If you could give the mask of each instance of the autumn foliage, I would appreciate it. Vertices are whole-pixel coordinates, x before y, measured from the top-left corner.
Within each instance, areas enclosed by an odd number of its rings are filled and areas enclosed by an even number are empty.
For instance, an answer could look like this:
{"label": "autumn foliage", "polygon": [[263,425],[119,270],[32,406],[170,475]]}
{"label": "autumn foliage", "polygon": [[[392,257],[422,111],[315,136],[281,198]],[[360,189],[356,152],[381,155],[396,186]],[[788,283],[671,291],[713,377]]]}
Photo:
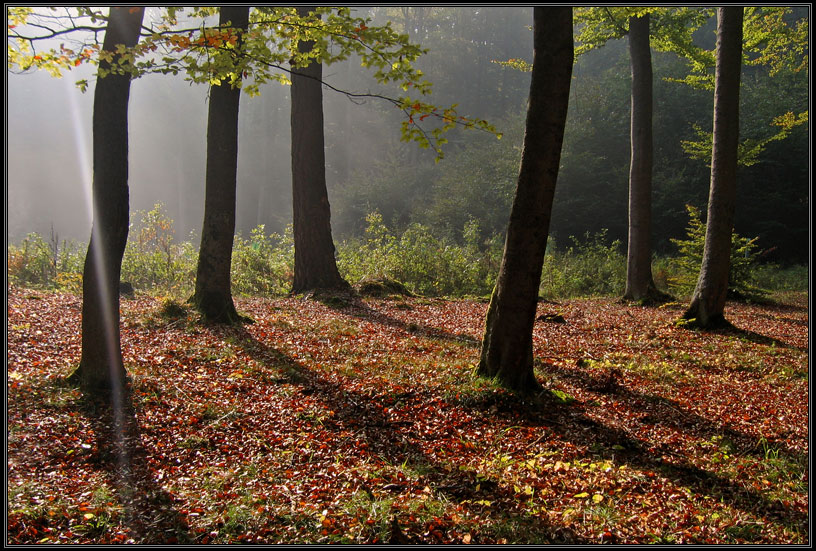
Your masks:
{"label": "autumn foliage", "polygon": [[35,291],[13,286],[8,289],[8,466],[8,543],[465,543],[808,543],[808,313],[806,296],[794,295],[768,305],[728,304],[728,313],[737,330],[719,333],[694,332],[676,324],[681,305],[652,309],[592,298],[540,304],[534,335],[536,375],[546,390],[527,402],[473,375],[486,305],[481,301],[431,299],[393,295],[375,299],[354,296],[238,299],[236,306],[256,323],[232,328],[200,325],[189,308],[140,294],[122,301],[122,352],[130,377],[129,403],[122,421],[63,382],[80,357],[80,297],[71,293]]}

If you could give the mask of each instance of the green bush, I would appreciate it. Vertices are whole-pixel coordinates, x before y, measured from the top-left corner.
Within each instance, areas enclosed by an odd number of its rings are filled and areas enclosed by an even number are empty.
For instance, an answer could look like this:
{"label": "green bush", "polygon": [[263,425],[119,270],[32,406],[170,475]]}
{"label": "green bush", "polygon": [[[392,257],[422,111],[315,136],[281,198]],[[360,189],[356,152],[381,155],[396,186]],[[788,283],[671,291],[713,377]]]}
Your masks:
{"label": "green bush", "polygon": [[[429,296],[485,296],[491,292],[497,275],[503,250],[503,238],[498,234],[484,241],[477,220],[468,220],[455,241],[435,235],[428,225],[413,223],[398,235],[386,226],[381,215],[375,212],[368,215],[365,236],[340,243],[337,249],[338,268],[345,279],[354,285],[369,280],[396,280],[414,293]],[[133,284],[136,289],[176,296],[189,296],[193,288],[197,259],[196,246],[189,241],[175,242],[173,222],[164,214],[162,205],[156,205],[150,212],[136,212],[122,264],[122,279]],[[570,238],[572,245],[560,251],[552,240],[548,245],[542,270],[540,293],[544,298],[557,299],[584,296],[612,296],[620,294],[625,286],[626,264],[619,240],[608,243],[606,230],[593,235],[585,234],[583,239]],[[266,235],[262,224],[253,229],[246,240],[239,234],[235,237],[232,260],[232,282],[234,295],[276,296],[287,294],[292,285],[294,258],[294,242],[291,224],[282,235]],[[62,289],[80,294],[86,245],[68,241],[59,242],[53,232],[49,241],[32,232],[17,245],[10,244],[7,249],[8,276],[12,283],[23,286]],[[745,294],[756,295],[759,289],[783,291],[808,290],[808,269],[804,265],[785,268],[770,264],[757,265],[754,241],[734,235],[732,253],[731,288]],[[691,293],[695,285],[701,261],[705,230],[697,211],[689,207],[690,221],[687,240],[676,240],[680,253],[679,257],[655,259],[653,271],[658,287]]]}
{"label": "green bush", "polygon": [[776,264],[768,264],[759,264],[753,267],[748,278],[749,284],[756,288],[782,292],[789,291],[809,291],[809,271],[808,266],[793,266],[783,267]]}
{"label": "green bush", "polygon": [[276,234],[266,235],[264,225],[259,225],[251,231],[249,239],[243,239],[240,234],[235,237],[232,260],[232,292],[237,295],[284,295],[290,290],[293,281],[294,245],[292,225],[287,226],[283,236]]}
{"label": "green bush", "polygon": [[56,274],[56,269],[53,249],[39,234],[29,233],[18,246],[10,245],[7,252],[8,272],[11,280],[16,283],[32,286],[45,286],[53,284]]}
{"label": "green bush", "polygon": [[7,273],[11,282],[18,285],[47,288],[52,287],[74,290],[79,279],[81,290],[81,276],[85,254],[85,248],[76,242],[64,240],[60,243],[56,235],[52,233],[51,238],[48,242],[41,236],[35,233],[30,233],[17,245],[10,244],[7,249]]}
{"label": "green bush", "polygon": [[122,261],[121,279],[130,282],[136,289],[167,292],[180,296],[192,293],[197,261],[197,249],[189,242],[175,242],[174,237],[174,222],[165,214],[163,204],[156,204],[151,211],[136,211],[132,217],[138,221],[131,224],[128,241]]}
{"label": "green bush", "polygon": [[[668,278],[669,289],[677,296],[690,296],[695,289],[702,264],[703,253],[705,244],[706,224],[702,222],[700,210],[687,204],[689,219],[686,239],[674,239],[670,240],[678,247],[678,256],[673,259],[673,275]],[[752,273],[757,266],[757,259],[761,253],[755,245],[757,238],[748,239],[733,232],[730,260],[729,284],[729,292],[744,296],[764,296],[768,291],[752,283]]]}
{"label": "green bush", "polygon": [[366,216],[367,226],[364,239],[353,239],[342,243],[338,248],[338,267],[343,277],[354,284],[370,279],[392,279],[402,283],[415,293],[428,296],[482,296],[489,293],[495,280],[498,265],[496,240],[490,240],[480,247],[478,222],[472,220],[466,223],[463,230],[464,245],[458,245],[448,240],[436,238],[427,226],[413,222],[398,238],[386,227],[380,214],[375,212]]}
{"label": "green bush", "polygon": [[593,235],[586,233],[582,242],[574,236],[569,237],[573,245],[562,251],[557,250],[552,239],[548,245],[543,266],[540,293],[544,298],[551,299],[584,296],[610,296],[622,293],[625,286],[626,268],[625,256],[620,252],[620,241],[616,240],[608,245],[606,229]]}

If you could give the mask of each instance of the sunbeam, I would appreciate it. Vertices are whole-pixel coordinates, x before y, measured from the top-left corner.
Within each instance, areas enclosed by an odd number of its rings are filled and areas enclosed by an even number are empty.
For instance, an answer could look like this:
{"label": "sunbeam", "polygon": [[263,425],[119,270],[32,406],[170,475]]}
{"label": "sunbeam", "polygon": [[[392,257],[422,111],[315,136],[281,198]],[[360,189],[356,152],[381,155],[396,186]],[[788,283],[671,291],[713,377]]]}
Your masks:
{"label": "sunbeam", "polygon": [[90,244],[93,248],[97,281],[101,284],[94,291],[98,293],[103,317],[105,349],[109,355],[107,363],[110,374],[108,378],[111,383],[111,403],[113,418],[113,434],[115,441],[111,443],[116,450],[117,462],[117,471],[124,478],[119,482],[125,488],[130,487],[132,483],[126,479],[131,470],[130,457],[125,436],[124,400],[122,382],[119,376],[120,350],[116,328],[119,322],[118,317],[114,315],[119,305],[113,303],[118,295],[118,288],[107,293],[103,283],[108,281],[106,270],[107,263],[98,224],[99,216],[93,201],[93,155],[87,145],[87,124],[81,115],[82,111],[76,96],[76,90],[68,79],[62,79],[67,88],[66,95],[70,104],[69,109],[74,146],[76,150],[76,157],[80,160],[81,186],[87,210],[89,214],[92,236]]}

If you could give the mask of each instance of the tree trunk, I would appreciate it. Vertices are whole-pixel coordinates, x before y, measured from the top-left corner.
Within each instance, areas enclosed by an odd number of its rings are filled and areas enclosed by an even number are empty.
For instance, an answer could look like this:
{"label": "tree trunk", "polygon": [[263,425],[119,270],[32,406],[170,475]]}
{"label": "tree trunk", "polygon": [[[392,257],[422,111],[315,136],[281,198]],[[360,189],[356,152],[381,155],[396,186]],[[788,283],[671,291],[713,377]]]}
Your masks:
{"label": "tree trunk", "polygon": [[[231,293],[231,259],[235,230],[238,145],[238,128],[240,88],[233,88],[228,81],[211,87],[208,117],[205,208],[200,250],[197,267],[195,292],[190,300],[208,322],[232,324],[244,320],[236,311]],[[223,26],[231,22],[231,26],[245,33],[248,28],[249,6],[222,6],[220,12],[219,26]]]}
{"label": "tree trunk", "polygon": [[524,393],[540,390],[540,385],[534,376],[532,337],[540,281],[560,160],[568,104],[573,62],[572,8],[557,7],[553,8],[535,7],[534,12],[534,56],[523,149],[517,188],[511,212],[501,267],[488,310],[478,372],[482,376],[494,378],[505,387]]}
{"label": "tree trunk", "polygon": [[[306,68],[292,68],[291,105],[292,171],[293,181],[293,230],[295,247],[293,294],[320,289],[349,289],[349,284],[340,276],[335,259],[335,249],[331,235],[330,214],[325,172],[324,129],[322,97],[322,64],[313,61]],[[299,51],[308,52],[313,48],[313,41],[299,42]],[[307,16],[315,8],[297,7],[298,15]]]}
{"label": "tree trunk", "polygon": [[661,296],[654,283],[651,268],[651,205],[653,158],[653,82],[649,32],[650,18],[647,14],[641,17],[629,17],[629,39],[632,81],[631,86],[631,108],[630,137],[631,149],[629,183],[629,216],[626,288],[624,294],[624,300],[658,300]]}
{"label": "tree trunk", "polygon": [[[120,396],[126,376],[121,353],[120,338],[119,289],[122,260],[127,240],[129,225],[128,158],[128,108],[131,74],[110,74],[97,79],[94,95],[93,116],[93,179],[92,188],[93,216],[92,231],[83,271],[82,338],[82,350],[80,364],[71,377],[94,397],[102,397],[113,401]],[[122,44],[130,49],[137,44],[145,8],[117,6],[111,8],[103,46],[104,51],[116,52],[116,46]],[[102,61],[99,70],[110,70],[110,64]]]}
{"label": "tree trunk", "polygon": [[690,305],[683,318],[690,320],[699,327],[710,328],[729,325],[724,316],[724,309],[727,296],[730,264],[730,256],[736,196],[736,182],[739,129],[739,94],[742,52],[743,7],[718,8],[714,108],[713,143],[710,188],[707,216],[706,237],[700,274]]}

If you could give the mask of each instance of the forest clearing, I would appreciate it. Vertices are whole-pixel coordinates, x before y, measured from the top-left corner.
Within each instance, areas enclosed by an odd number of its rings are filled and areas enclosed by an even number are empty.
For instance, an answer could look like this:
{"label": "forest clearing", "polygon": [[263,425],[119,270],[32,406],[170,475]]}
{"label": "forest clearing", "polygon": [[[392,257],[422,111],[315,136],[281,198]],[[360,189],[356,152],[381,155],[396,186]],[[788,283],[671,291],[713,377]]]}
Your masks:
{"label": "forest clearing", "polygon": [[545,391],[525,399],[475,375],[487,304],[483,301],[398,296],[376,298],[347,295],[236,299],[236,307],[255,322],[238,326],[199,324],[196,311],[143,293],[121,301],[122,352],[131,388],[120,419],[64,382],[80,358],[80,295],[9,286],[7,303],[8,359],[8,543],[603,543],[809,543],[808,293],[779,294],[762,304],[728,302],[726,312],[735,330],[694,331],[677,322],[684,306],[645,307],[600,298],[539,302],[534,332],[535,374]]}

